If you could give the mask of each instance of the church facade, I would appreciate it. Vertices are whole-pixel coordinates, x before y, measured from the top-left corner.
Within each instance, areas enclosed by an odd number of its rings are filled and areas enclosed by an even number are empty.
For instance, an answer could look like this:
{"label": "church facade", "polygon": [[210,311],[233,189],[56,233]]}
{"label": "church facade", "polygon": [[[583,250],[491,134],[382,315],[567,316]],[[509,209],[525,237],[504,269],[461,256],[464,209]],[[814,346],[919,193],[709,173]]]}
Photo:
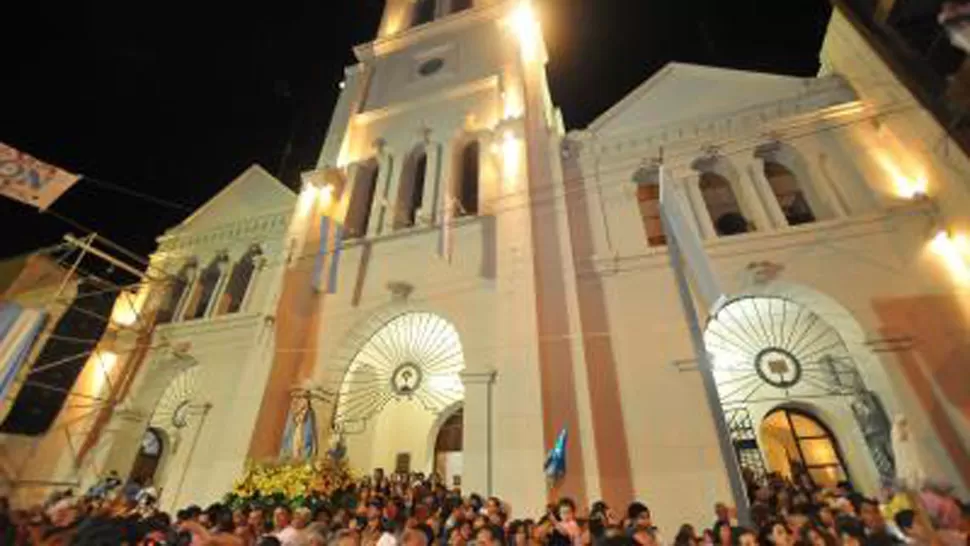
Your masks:
{"label": "church facade", "polygon": [[[256,165],[161,239],[148,271],[160,273],[138,298],[138,319],[150,327],[149,341],[118,336],[112,349],[138,370],[123,401],[105,422],[81,466],[86,482],[111,469],[155,480],[165,508],[216,500],[230,489],[248,461],[297,454],[343,440],[351,464],[362,473],[374,468],[435,472],[467,491],[502,496],[518,514],[542,510],[547,494],[542,461],[561,430],[568,431],[567,472],[559,491],[584,504],[600,499],[619,504],[637,498],[649,503],[662,527],[705,520],[714,501],[731,498],[721,445],[750,472],[806,473],[819,484],[848,480],[869,493],[894,474],[891,429],[905,415],[928,474],[965,492],[970,482],[970,383],[968,338],[970,251],[967,247],[970,163],[845,18],[835,12],[821,54],[823,70],[817,78],[799,78],[672,63],[584,129],[566,132],[545,81],[545,47],[529,4],[491,0],[388,0],[377,39],[356,47],[317,166],[295,193]],[[660,183],[668,184],[725,292],[716,302],[703,300],[690,271],[673,260],[660,202]],[[291,421],[311,408],[318,446],[305,445],[285,433]],[[711,364],[719,410],[712,413],[700,370]],[[722,443],[714,419],[724,419]],[[69,471],[64,461],[50,473]]]}

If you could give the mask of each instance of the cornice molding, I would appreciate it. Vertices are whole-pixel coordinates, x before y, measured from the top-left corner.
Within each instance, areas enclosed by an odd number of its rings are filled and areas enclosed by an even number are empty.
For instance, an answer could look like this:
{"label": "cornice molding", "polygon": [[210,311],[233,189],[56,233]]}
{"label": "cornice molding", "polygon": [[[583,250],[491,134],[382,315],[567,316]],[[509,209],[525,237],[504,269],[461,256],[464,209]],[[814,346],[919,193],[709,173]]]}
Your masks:
{"label": "cornice molding", "polygon": [[363,44],[358,45],[353,48],[354,54],[359,61],[366,62],[413,46],[425,40],[464,29],[482,22],[499,19],[509,11],[508,7],[513,2],[505,2],[489,6],[468,10],[437,19],[432,23],[418,26]]}
{"label": "cornice molding", "polygon": [[846,110],[858,109],[863,105],[851,95],[851,89],[841,80],[833,78],[832,83],[810,94],[797,96],[724,113],[701,117],[659,126],[631,127],[627,130],[609,135],[603,135],[586,130],[572,131],[567,134],[567,139],[578,145],[579,157],[595,155],[612,155],[633,148],[684,143],[699,140],[714,142],[744,134],[753,134],[770,130],[782,130],[786,127],[804,125],[808,123],[824,123],[828,118],[844,114]]}
{"label": "cornice molding", "polygon": [[195,247],[229,243],[240,240],[251,241],[254,236],[263,234],[270,235],[283,232],[288,228],[289,219],[292,212],[290,208],[286,208],[262,215],[240,219],[236,221],[223,224],[202,232],[185,231],[166,234],[158,238],[159,248],[157,254],[167,253],[176,250]]}
{"label": "cornice molding", "polygon": [[156,327],[156,336],[162,336],[171,343],[176,343],[184,338],[189,338],[193,345],[189,355],[198,348],[206,346],[205,339],[197,336],[201,336],[213,334],[228,334],[238,335],[241,329],[248,337],[250,329],[261,327],[263,315],[262,313],[236,313],[233,314],[167,323]]}
{"label": "cornice molding", "polygon": [[[925,218],[934,215],[936,211],[932,204],[924,202],[904,202],[897,207],[881,212],[802,225],[715,239],[703,243],[706,252],[711,259],[769,252],[779,249],[820,244],[820,234],[837,234],[841,237],[862,237],[867,235],[894,232],[901,222],[915,218]],[[668,247],[649,247],[646,252],[636,255],[593,257],[580,261],[577,265],[577,276],[611,276],[635,267],[639,270],[669,267]]]}
{"label": "cornice molding", "polygon": [[479,93],[493,90],[497,93],[499,89],[499,78],[496,74],[448,88],[436,93],[425,95],[418,99],[378,109],[362,112],[353,116],[352,123],[358,125],[365,125],[411,111],[454,100]]}

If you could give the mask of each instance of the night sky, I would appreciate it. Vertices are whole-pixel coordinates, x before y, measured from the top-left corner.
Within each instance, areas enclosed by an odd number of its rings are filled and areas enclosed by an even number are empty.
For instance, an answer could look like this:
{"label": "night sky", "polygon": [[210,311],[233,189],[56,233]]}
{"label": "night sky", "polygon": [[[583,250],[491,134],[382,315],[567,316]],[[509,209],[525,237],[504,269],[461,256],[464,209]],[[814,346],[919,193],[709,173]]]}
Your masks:
{"label": "night sky", "polygon": [[[70,170],[195,209],[255,161],[294,188],[301,172],[314,164],[325,134],[345,66],[353,63],[350,46],[370,40],[377,30],[382,0],[275,0],[253,4],[204,1],[141,2],[101,0],[50,3],[15,0],[20,6],[4,6],[4,66],[0,71],[0,141]],[[540,9],[551,58],[549,73],[554,100],[563,110],[568,128],[583,127],[671,60],[805,76],[818,70],[817,56],[830,9],[826,0],[543,0]],[[144,201],[82,181],[51,208],[146,256],[154,249],[154,238],[186,216],[189,211]],[[56,218],[0,197],[0,256],[10,256],[59,241],[65,231],[81,232]]]}

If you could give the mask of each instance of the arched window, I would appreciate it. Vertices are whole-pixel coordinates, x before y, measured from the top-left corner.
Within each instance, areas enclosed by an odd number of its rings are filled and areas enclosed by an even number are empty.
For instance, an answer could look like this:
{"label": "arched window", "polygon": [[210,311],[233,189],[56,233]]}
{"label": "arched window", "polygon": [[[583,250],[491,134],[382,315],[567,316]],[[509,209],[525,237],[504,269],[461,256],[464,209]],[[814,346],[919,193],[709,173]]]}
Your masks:
{"label": "arched window", "polygon": [[358,171],[349,204],[345,224],[348,238],[361,237],[367,236],[371,212],[379,175],[379,167],[377,162],[373,160],[362,166]]}
{"label": "arched window", "polygon": [[143,485],[154,479],[164,452],[164,446],[163,435],[158,429],[152,428],[148,428],[142,438],[141,445],[130,474],[130,478]]}
{"label": "arched window", "polygon": [[839,482],[849,479],[836,439],[824,424],[808,413],[788,408],[780,408],[768,414],[761,425],[761,437],[769,469],[791,479],[797,483],[797,478],[802,474],[807,474],[817,486],[831,488]]}
{"label": "arched window", "polygon": [[428,23],[434,20],[436,9],[436,0],[417,0],[414,7],[413,26],[416,26]]}
{"label": "arched window", "polygon": [[185,293],[194,274],[196,266],[195,262],[190,262],[182,267],[178,274],[170,282],[166,293],[156,316],[156,323],[163,324],[171,322],[174,318],[179,304]]}
{"label": "arched window", "polygon": [[729,181],[721,175],[714,172],[703,172],[700,176],[700,188],[707,209],[713,221],[717,233],[722,236],[727,236],[745,233],[752,229],[743,214],[732,187]]}
{"label": "arched window", "polygon": [[792,226],[808,223],[816,221],[816,217],[805,194],[802,190],[796,176],[786,167],[778,162],[766,159],[764,163],[764,173],[774,194],[788,222]]}
{"label": "arched window", "polygon": [[662,223],[661,214],[659,192],[660,187],[658,183],[647,183],[637,185],[637,196],[643,224],[648,241],[649,246],[665,246],[667,243]]}
{"label": "arched window", "polygon": [[417,213],[422,206],[425,181],[427,170],[427,155],[422,148],[413,152],[404,166],[397,203],[397,211],[395,225],[396,229],[414,226],[417,219]]}
{"label": "arched window", "polygon": [[479,193],[479,174],[480,146],[477,140],[471,142],[464,146],[461,157],[461,182],[459,191],[460,215],[478,215]]}
{"label": "arched window", "polygon": [[224,256],[213,260],[200,274],[196,289],[192,299],[186,309],[184,316],[186,320],[203,318],[214,295],[222,273],[222,266],[225,260]]}
{"label": "arched window", "polygon": [[455,13],[470,9],[472,6],[472,0],[452,0],[451,7],[451,13]]}
{"label": "arched window", "polygon": [[460,485],[460,477],[463,447],[463,410],[459,409],[444,422],[439,430],[435,441],[433,467],[433,472],[439,475],[447,486]]}
{"label": "arched window", "polygon": [[225,290],[215,311],[215,315],[228,314],[239,312],[253,278],[256,268],[257,260],[262,256],[262,252],[258,245],[253,245],[233,267]]}

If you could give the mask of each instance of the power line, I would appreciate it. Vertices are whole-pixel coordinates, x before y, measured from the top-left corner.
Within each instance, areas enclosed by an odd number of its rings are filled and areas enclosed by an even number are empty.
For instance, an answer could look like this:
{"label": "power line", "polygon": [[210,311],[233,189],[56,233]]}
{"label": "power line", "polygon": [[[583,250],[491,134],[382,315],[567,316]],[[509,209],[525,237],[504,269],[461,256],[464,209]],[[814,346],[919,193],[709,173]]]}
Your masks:
{"label": "power line", "polygon": [[81,181],[85,181],[112,191],[130,196],[173,209],[191,213],[194,209],[186,205],[134,190],[127,187],[87,175],[82,175]]}

